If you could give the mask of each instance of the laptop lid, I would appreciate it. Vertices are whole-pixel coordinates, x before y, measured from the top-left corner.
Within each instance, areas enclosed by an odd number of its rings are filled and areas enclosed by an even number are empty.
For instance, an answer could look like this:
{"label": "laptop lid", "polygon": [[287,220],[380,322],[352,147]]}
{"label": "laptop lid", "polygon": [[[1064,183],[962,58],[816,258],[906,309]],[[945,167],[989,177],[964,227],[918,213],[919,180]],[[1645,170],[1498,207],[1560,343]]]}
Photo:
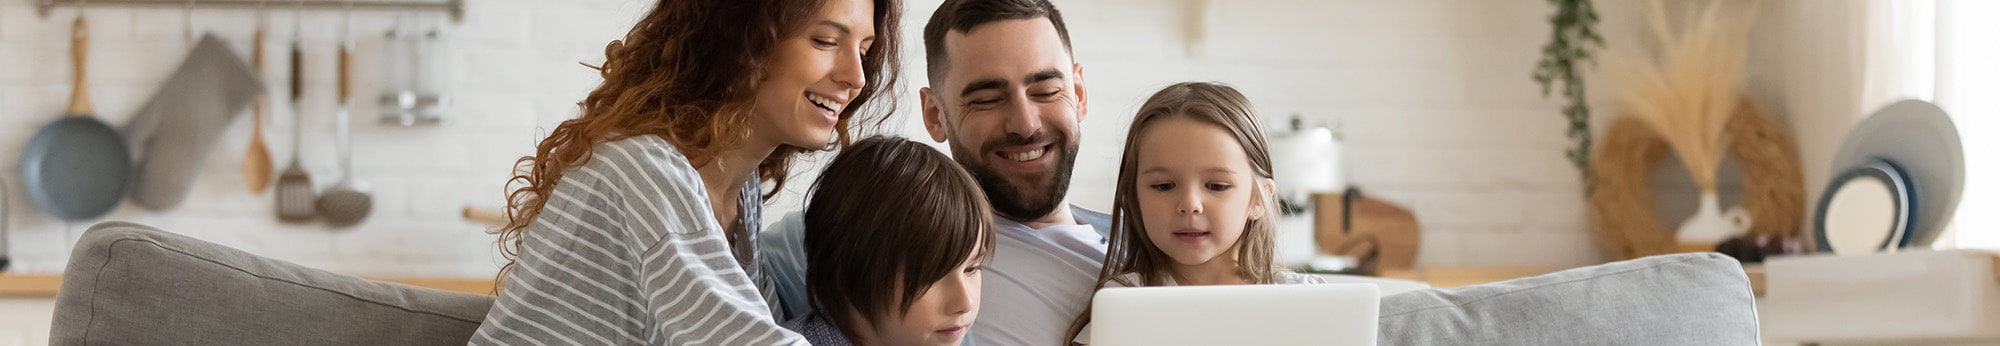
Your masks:
{"label": "laptop lid", "polygon": [[1276,285],[1181,286],[1171,287],[1109,288],[1098,291],[1094,299],[1089,342],[1095,346],[1146,345],[1298,345],[1371,346],[1376,344],[1380,297],[1378,288],[1372,284],[1281,284]]}

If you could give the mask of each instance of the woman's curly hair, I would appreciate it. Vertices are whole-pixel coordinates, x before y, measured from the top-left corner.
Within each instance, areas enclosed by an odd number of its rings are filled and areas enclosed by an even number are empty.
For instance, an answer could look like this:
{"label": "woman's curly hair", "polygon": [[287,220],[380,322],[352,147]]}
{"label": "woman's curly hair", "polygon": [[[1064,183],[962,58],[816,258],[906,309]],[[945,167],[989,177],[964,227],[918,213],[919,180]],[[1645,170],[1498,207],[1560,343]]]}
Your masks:
{"label": "woman's curly hair", "polygon": [[[580,102],[581,116],[562,123],[537,145],[535,155],[519,159],[506,187],[508,224],[494,230],[503,256],[509,261],[498,275],[503,280],[520,252],[525,232],[566,170],[588,163],[595,144],[637,136],[660,136],[699,167],[711,163],[717,153],[733,148],[747,137],[752,103],[774,47],[802,31],[827,4],[827,0],[662,0],[621,39],[607,44],[603,65],[590,67],[598,71],[604,81]],[[867,83],[842,112],[835,126],[837,146],[849,144],[851,124],[879,125],[894,107],[892,98],[868,107],[872,100],[893,94],[899,75],[900,0],[873,0],[876,39],[860,60]],[[763,180],[775,185],[762,198],[769,199],[784,188],[790,162],[802,153],[822,149],[780,146],[756,167]]]}

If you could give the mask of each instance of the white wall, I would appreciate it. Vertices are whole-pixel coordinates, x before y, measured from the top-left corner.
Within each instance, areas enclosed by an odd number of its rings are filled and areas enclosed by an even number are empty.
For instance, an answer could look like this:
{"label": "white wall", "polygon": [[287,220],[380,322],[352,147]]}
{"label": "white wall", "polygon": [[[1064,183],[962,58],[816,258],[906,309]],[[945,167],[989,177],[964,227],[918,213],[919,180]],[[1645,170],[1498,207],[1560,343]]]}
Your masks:
{"label": "white wall", "polygon": [[1557,100],[1544,100],[1528,75],[1548,34],[1546,3],[1536,1],[1212,1],[1202,45],[1189,49],[1186,6],[1139,10],[1142,4],[1185,4],[1179,1],[1107,1],[1063,3],[1092,92],[1091,118],[1085,120],[1085,143],[1072,193],[1076,202],[1092,208],[1107,208],[1126,125],[1140,102],[1160,87],[1182,80],[1215,80],[1234,84],[1253,100],[1269,126],[1283,126],[1290,114],[1302,114],[1309,122],[1337,119],[1345,125],[1344,165],[1349,182],[1374,195],[1412,208],[1424,228],[1419,262],[1435,264],[1575,266],[1600,260],[1587,228],[1580,178],[1562,154],[1567,145]]}
{"label": "white wall", "polygon": [[[406,128],[375,124],[372,98],[356,102],[356,174],[370,185],[376,203],[373,215],[357,228],[337,231],[318,224],[288,225],[274,221],[271,192],[255,196],[242,184],[241,162],[251,128],[247,113],[239,117],[207,160],[187,202],[178,211],[150,212],[128,203],[104,219],[132,220],[259,254],[341,272],[375,275],[426,275],[486,277],[496,270],[493,240],[480,226],[459,220],[460,209],[467,204],[496,206],[513,158],[530,154],[538,131],[574,114],[574,104],[597,81],[578,61],[601,61],[602,44],[622,35],[646,4],[634,1],[467,1],[465,20],[450,31],[452,86],[458,100],[449,126]],[[18,185],[18,149],[41,124],[56,118],[67,102],[69,85],[68,32],[75,8],[59,8],[42,18],[27,0],[0,0],[0,111],[0,164],[8,177],[16,271],[50,273],[61,271],[73,242],[94,221],[65,223],[35,211]],[[183,52],[183,11],[178,8],[97,8],[85,11],[92,25],[91,82],[98,113],[113,124],[122,124],[169,75]],[[307,11],[303,20],[307,55],[305,165],[322,189],[338,179],[332,146],[334,50],[342,17],[338,11]],[[294,35],[292,11],[273,11],[268,46],[274,112],[264,131],[279,170],[290,160],[293,117],[284,97],[287,39]],[[380,36],[396,16],[386,12],[356,12],[353,17],[358,38],[356,96],[376,96],[384,68]],[[196,31],[213,30],[247,58],[257,11],[206,8],[193,13]]]}
{"label": "white wall", "polygon": [[52,326],[52,319],[55,309],[54,299],[38,299],[7,297],[0,297],[0,311],[7,312],[0,315],[0,346],[48,345]]}
{"label": "white wall", "polygon": [[1887,104],[1865,104],[1863,94],[1865,68],[1867,11],[1870,1],[1860,0],[1837,1],[1772,1],[1765,4],[1765,13],[1753,33],[1748,93],[1766,113],[1786,119],[1795,138],[1799,143],[1808,210],[1803,215],[1809,217],[1832,174],[1831,161],[1847,132],[1868,113]]}
{"label": "white wall", "polygon": [[[2000,171],[2000,139],[1987,134],[2000,133],[2000,102],[1988,96],[2000,94],[2000,68],[1986,62],[2000,60],[2000,44],[1990,39],[2000,32],[2000,24],[1986,19],[2000,14],[2000,3],[1951,0],[1938,1],[1938,84],[1936,101],[1953,116],[1965,145],[1967,177],[1989,177]],[[1964,248],[2000,249],[2000,216],[1969,211],[1993,210],[2000,205],[2000,182],[1986,179],[1971,179],[1966,182],[1966,192],[1956,215],[1954,245]]]}
{"label": "white wall", "polygon": [[[1337,119],[1345,123],[1347,170],[1350,182],[1381,198],[1412,207],[1424,225],[1422,263],[1497,265],[1582,265],[1600,260],[1588,230],[1579,178],[1561,154],[1566,145],[1557,100],[1544,100],[1528,76],[1547,32],[1545,2],[1524,0],[1284,1],[1061,0],[1093,97],[1072,193],[1073,202],[1095,209],[1108,208],[1117,157],[1131,113],[1151,91],[1180,80],[1212,80],[1232,83],[1249,95],[1273,127],[1295,112],[1315,121]],[[513,158],[530,153],[535,139],[575,112],[574,103],[596,83],[596,76],[576,62],[599,62],[603,43],[619,37],[651,2],[628,0],[487,0],[467,2],[466,20],[453,28],[454,124],[440,127],[398,128],[361,121],[357,130],[357,173],[372,185],[378,203],[373,217],[354,230],[332,230],[316,225],[281,225],[272,219],[270,194],[255,196],[242,186],[239,165],[251,126],[243,116],[206,162],[186,207],[158,214],[126,205],[106,219],[134,220],[263,255],[351,274],[488,276],[497,268],[491,235],[457,217],[464,204],[496,206]],[[68,91],[67,28],[74,8],[38,17],[28,0],[0,0],[0,115],[0,172],[15,176],[20,147],[37,127],[61,114]],[[123,122],[167,76],[182,51],[180,9],[99,8],[87,11],[93,23],[92,86],[99,113],[115,124]],[[306,161],[318,184],[330,184],[335,171],[330,146],[331,57],[338,13],[308,12],[305,19],[309,59]],[[8,179],[17,271],[59,273],[75,239],[92,222],[64,223],[34,212],[12,176]],[[910,1],[905,19],[906,79],[902,109],[892,121],[906,135],[922,138],[914,89],[923,83],[920,30],[939,1]],[[249,10],[197,10],[196,28],[216,30],[244,53],[255,21]],[[374,95],[380,71],[378,39],[362,40],[357,95]],[[289,160],[291,113],[280,106],[265,130],[279,165]],[[358,32],[381,33],[392,16],[370,12],[354,14]],[[1207,5],[1200,45],[1191,45],[1190,12]],[[768,206],[767,219],[800,207],[794,192]],[[291,15],[276,13],[271,38],[291,37]],[[367,120],[375,113],[372,103],[360,102],[355,114]],[[808,172],[792,185],[801,189],[812,178]]]}

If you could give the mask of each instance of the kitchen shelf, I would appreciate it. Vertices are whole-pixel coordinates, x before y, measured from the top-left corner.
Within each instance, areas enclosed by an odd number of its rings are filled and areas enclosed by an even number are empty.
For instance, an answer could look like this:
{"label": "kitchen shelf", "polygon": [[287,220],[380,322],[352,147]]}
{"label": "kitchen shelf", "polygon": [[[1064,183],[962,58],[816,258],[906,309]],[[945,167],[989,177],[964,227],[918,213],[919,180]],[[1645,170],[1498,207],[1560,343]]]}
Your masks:
{"label": "kitchen shelf", "polygon": [[231,0],[34,0],[40,14],[45,18],[53,7],[132,7],[136,6],[155,7],[236,8],[265,8],[273,10],[298,8],[317,9],[389,10],[438,11],[448,13],[454,21],[462,19],[464,12],[464,0],[399,1],[395,0]]}

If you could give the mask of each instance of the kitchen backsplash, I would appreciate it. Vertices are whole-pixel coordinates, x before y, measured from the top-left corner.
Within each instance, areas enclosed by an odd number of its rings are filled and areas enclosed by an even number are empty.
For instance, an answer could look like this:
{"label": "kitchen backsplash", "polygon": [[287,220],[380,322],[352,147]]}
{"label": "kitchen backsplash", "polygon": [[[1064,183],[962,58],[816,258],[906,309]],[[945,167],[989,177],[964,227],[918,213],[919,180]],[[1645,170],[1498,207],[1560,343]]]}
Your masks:
{"label": "kitchen backsplash", "polygon": [[[1071,201],[1099,211],[1108,207],[1123,134],[1136,105],[1157,88],[1182,80],[1221,80],[1243,89],[1273,126],[1298,113],[1310,123],[1337,119],[1344,126],[1347,180],[1376,196],[1414,209],[1424,227],[1420,263],[1567,266],[1599,260],[1586,225],[1580,180],[1561,154],[1566,144],[1556,102],[1543,99],[1527,76],[1547,35],[1545,3],[1536,1],[1426,0],[1404,1],[1233,0],[1229,1],[1057,0],[1069,23],[1078,62],[1083,63],[1091,101]],[[354,169],[376,199],[373,215],[353,229],[276,222],[271,193],[251,194],[239,169],[251,130],[248,112],[238,118],[204,162],[189,199],[177,210],[154,213],[126,203],[103,220],[131,220],[267,256],[345,274],[490,277],[500,260],[484,226],[460,220],[463,206],[498,207],[511,164],[557,123],[576,114],[575,104],[599,79],[580,63],[601,62],[604,43],[620,37],[652,0],[484,0],[467,2],[463,21],[452,23],[435,13],[354,12],[351,18],[357,38]],[[69,96],[68,31],[75,8],[59,8],[42,17],[29,0],[0,0],[0,166],[5,177],[15,272],[60,273],[77,237],[94,222],[63,222],[36,211],[21,189],[20,149],[37,127],[60,116]],[[179,8],[99,8],[84,11],[91,22],[90,83],[100,117],[121,125],[169,75],[191,42],[183,43],[184,11]],[[443,126],[401,127],[374,122],[384,73],[382,36],[400,16],[424,16],[444,27],[452,107]],[[321,189],[338,179],[332,140],[334,52],[344,18],[338,11],[305,11],[304,163]],[[283,96],[285,51],[294,32],[292,11],[274,5],[268,42],[273,110],[264,130],[277,170],[290,161],[294,115]],[[927,140],[917,115],[916,90],[924,81],[920,29],[939,1],[910,1],[904,19],[905,65],[899,110],[885,130]],[[246,57],[258,10],[198,9],[192,13],[195,32],[213,31]],[[766,221],[799,208],[799,190],[810,184],[812,167],[766,208]]]}

